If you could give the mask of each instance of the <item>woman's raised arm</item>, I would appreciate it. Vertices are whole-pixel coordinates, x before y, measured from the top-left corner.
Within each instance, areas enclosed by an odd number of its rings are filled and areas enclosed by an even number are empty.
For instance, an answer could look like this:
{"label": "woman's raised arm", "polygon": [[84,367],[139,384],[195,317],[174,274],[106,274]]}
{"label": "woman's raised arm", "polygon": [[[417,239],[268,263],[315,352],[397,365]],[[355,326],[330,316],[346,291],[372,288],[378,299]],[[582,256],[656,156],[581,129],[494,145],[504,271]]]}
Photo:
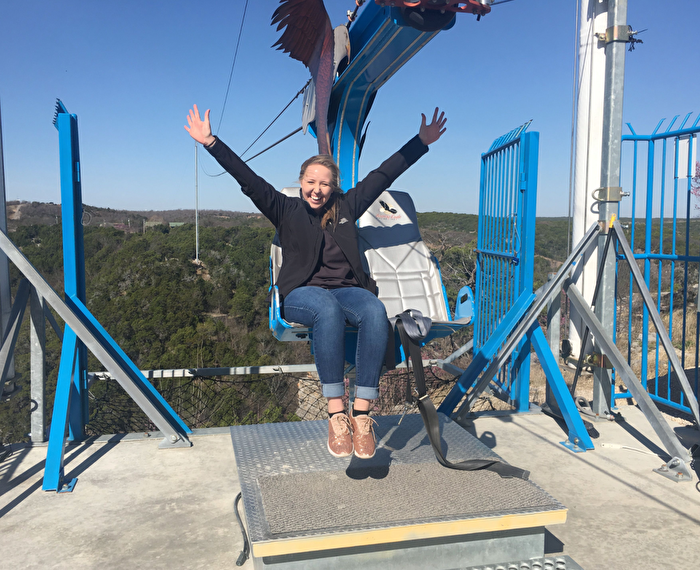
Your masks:
{"label": "woman's raised arm", "polygon": [[210,109],[206,110],[204,120],[201,119],[197,105],[195,104],[189,112],[187,118],[188,126],[184,127],[194,140],[206,146],[209,146],[215,142],[216,138],[212,135],[209,116],[210,114]]}

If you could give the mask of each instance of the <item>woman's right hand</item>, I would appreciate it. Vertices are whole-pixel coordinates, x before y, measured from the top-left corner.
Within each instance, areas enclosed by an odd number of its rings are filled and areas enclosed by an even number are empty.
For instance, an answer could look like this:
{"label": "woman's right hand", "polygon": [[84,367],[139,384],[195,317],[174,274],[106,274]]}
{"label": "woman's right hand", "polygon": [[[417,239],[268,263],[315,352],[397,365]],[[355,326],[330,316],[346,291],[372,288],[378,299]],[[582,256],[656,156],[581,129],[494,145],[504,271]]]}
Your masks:
{"label": "woman's right hand", "polygon": [[189,112],[187,118],[188,126],[184,127],[194,140],[206,146],[213,144],[216,139],[211,132],[210,120],[209,118],[210,110],[206,110],[204,120],[201,119],[197,105],[195,104]]}

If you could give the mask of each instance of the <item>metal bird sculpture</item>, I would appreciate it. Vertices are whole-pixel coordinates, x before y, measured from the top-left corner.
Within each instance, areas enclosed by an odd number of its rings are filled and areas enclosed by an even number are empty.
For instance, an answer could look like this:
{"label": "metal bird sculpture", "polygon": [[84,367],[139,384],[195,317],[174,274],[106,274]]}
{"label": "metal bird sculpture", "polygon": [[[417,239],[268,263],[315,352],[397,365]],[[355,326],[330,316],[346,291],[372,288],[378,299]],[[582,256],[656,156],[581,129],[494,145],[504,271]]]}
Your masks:
{"label": "metal bird sculpture", "polygon": [[319,154],[331,154],[330,137],[328,130],[327,120],[330,96],[338,66],[345,57],[350,58],[350,42],[347,26],[341,25],[333,29],[322,0],[281,0],[272,17],[272,25],[277,24],[277,31],[285,28],[280,38],[273,46],[301,62],[310,70],[312,81],[305,94],[304,103],[303,127],[305,133],[309,123],[315,120]]}

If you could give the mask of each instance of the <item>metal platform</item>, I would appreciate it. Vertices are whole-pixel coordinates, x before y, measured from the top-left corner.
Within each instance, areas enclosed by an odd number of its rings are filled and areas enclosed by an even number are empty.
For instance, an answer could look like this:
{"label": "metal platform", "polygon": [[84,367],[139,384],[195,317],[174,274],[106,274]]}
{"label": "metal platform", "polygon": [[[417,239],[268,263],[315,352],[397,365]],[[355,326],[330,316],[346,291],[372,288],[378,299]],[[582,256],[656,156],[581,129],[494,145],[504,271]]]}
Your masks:
{"label": "metal platform", "polygon": [[[378,450],[372,460],[335,459],[326,451],[327,420],[231,427],[231,432],[255,568],[383,568],[456,568],[544,557],[544,526],[566,522],[566,508],[534,483],[516,478],[504,479],[490,471],[465,472],[446,469],[437,463],[419,415],[407,415],[399,426],[399,416],[377,417]],[[501,458],[454,422],[441,416],[443,448],[449,460]]]}

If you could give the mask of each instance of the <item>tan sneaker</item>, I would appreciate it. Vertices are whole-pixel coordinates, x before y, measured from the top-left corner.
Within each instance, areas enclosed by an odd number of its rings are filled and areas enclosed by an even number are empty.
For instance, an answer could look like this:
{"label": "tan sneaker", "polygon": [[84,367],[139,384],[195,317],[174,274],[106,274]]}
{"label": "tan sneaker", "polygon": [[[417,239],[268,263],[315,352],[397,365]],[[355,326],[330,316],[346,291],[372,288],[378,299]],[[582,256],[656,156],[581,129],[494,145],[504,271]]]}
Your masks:
{"label": "tan sneaker", "polygon": [[329,433],[327,446],[330,453],[335,457],[340,458],[350,456],[353,452],[353,441],[350,429],[350,421],[347,415],[343,413],[338,413],[329,418]]}
{"label": "tan sneaker", "polygon": [[354,453],[357,458],[366,459],[372,458],[375,454],[376,446],[376,441],[373,424],[377,423],[368,415],[361,415],[354,417],[351,410],[350,417],[350,421],[353,433],[353,437]]}

